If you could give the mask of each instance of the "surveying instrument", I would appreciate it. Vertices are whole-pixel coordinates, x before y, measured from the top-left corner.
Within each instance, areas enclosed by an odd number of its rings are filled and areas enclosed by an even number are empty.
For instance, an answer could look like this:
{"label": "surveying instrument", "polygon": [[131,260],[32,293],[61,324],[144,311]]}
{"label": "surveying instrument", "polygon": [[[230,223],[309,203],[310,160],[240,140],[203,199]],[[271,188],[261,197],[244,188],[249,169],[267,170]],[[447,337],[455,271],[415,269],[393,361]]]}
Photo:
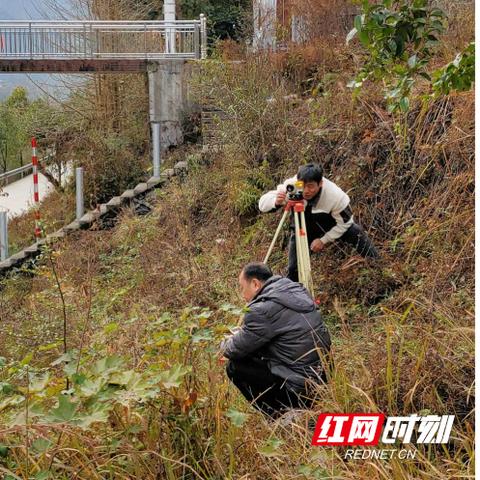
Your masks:
{"label": "surveying instrument", "polygon": [[284,212],[273,238],[263,263],[267,264],[269,258],[273,250],[274,246],[289,213],[293,211],[295,230],[295,241],[297,256],[297,263],[299,279],[299,283],[303,284],[314,299],[313,281],[311,274],[311,267],[309,249],[305,218],[305,208],[303,196],[304,181],[297,181],[286,186],[287,194],[287,203],[284,208]]}

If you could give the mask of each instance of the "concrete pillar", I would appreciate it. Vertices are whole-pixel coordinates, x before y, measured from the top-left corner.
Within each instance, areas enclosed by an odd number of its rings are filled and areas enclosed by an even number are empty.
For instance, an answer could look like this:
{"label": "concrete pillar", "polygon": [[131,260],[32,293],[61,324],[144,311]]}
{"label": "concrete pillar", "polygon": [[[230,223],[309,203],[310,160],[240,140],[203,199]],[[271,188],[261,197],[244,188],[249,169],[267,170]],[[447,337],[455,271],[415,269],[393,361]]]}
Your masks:
{"label": "concrete pillar", "polygon": [[168,147],[183,144],[182,121],[186,106],[186,99],[187,63],[183,60],[164,60],[155,64],[157,69],[149,71],[148,75],[149,83],[149,108],[150,122],[160,124],[160,141],[161,149],[165,151]]}
{"label": "concrete pillar", "polygon": [[253,46],[254,51],[265,49],[269,49],[276,50],[277,9],[277,4],[276,0],[253,0],[253,23],[254,25]]}

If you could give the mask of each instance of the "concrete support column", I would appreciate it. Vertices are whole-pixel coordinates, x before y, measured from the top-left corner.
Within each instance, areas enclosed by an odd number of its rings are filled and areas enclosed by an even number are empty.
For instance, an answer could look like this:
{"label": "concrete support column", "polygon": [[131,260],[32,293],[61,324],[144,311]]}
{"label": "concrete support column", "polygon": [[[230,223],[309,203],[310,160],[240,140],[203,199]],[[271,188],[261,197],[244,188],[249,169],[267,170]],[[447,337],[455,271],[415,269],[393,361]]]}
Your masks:
{"label": "concrete support column", "polygon": [[[156,69],[148,72],[149,88],[149,114],[152,125],[152,134],[155,128],[159,128],[159,136],[160,146],[162,151],[167,149],[171,146],[176,146],[183,143],[182,121],[186,105],[186,62],[183,60],[165,60],[156,64]],[[155,122],[159,124],[159,127],[154,127]]]}

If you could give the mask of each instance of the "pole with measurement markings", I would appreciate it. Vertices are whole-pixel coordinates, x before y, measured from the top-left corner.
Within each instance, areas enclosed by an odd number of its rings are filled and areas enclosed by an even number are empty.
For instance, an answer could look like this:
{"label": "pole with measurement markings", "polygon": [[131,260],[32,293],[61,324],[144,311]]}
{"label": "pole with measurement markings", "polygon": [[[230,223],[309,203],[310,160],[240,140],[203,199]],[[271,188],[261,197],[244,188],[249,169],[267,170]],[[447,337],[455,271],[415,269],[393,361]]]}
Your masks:
{"label": "pole with measurement markings", "polygon": [[39,192],[38,183],[38,167],[37,146],[36,139],[33,137],[31,142],[32,148],[32,165],[33,171],[34,193],[34,197],[35,219],[35,237],[37,241],[41,237],[40,218]]}

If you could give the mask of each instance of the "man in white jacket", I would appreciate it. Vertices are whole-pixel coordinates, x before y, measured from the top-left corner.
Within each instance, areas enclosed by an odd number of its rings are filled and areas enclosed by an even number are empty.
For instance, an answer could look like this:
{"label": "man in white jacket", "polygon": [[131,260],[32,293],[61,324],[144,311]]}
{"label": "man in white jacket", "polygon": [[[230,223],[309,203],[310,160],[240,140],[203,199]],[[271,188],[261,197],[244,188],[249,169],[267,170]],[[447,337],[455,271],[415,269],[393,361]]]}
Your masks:
{"label": "man in white jacket", "polygon": [[[310,163],[299,168],[297,175],[287,180],[275,190],[267,192],[260,198],[259,207],[261,212],[273,212],[284,206],[287,200],[286,185],[301,179],[304,183],[303,195],[305,206],[305,216],[308,240],[312,252],[316,253],[322,251],[328,244],[339,240],[354,247],[362,257],[377,259],[379,255],[375,247],[362,228],[354,222],[349,197],[334,183],[323,177],[323,168],[318,164]],[[298,281],[297,259],[293,223],[291,223],[292,232],[290,237],[288,278],[294,281]]]}

